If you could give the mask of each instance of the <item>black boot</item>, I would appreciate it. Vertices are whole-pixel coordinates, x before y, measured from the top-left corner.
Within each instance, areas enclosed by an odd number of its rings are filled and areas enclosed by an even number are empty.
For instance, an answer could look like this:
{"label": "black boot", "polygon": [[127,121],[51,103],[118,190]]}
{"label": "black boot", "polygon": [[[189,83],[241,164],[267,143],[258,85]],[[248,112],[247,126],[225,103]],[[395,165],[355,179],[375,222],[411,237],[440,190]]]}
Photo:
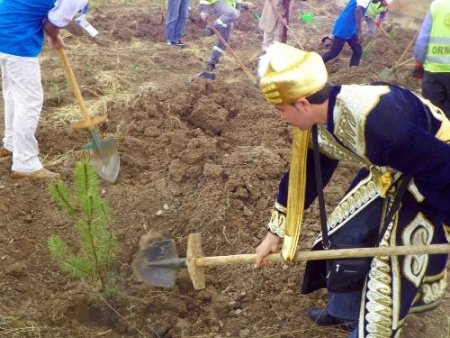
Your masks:
{"label": "black boot", "polygon": [[308,312],[310,319],[316,324],[320,326],[337,326],[344,330],[351,331],[356,327],[357,321],[352,321],[340,319],[329,315],[325,309],[311,307]]}
{"label": "black boot", "polygon": [[215,80],[216,76],[216,74],[217,73],[208,71],[204,71],[199,74],[200,79],[201,78],[202,78],[210,80]]}

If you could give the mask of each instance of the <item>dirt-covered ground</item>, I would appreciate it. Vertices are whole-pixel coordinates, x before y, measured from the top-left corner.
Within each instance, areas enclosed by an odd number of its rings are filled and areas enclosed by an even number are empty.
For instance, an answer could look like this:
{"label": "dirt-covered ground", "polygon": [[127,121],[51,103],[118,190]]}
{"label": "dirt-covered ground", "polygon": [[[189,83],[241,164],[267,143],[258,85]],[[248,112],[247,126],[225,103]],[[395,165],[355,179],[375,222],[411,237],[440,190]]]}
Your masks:
{"label": "dirt-covered ground", "polygon": [[[56,207],[49,197],[46,184],[40,182],[12,181],[7,161],[0,162],[0,337],[346,337],[347,333],[336,328],[323,328],[313,324],[305,313],[311,305],[325,306],[325,292],[305,296],[297,294],[304,266],[276,264],[265,270],[255,270],[249,265],[209,268],[206,272],[206,290],[194,291],[186,270],[179,271],[175,289],[161,289],[140,282],[133,276],[131,264],[144,234],[175,239],[181,257],[185,255],[188,233],[202,233],[204,254],[211,256],[253,252],[265,233],[264,226],[275,197],[279,178],[288,166],[290,130],[261,96],[229,53],[220,64],[216,81],[197,80],[187,85],[188,80],[204,69],[214,38],[201,38],[196,3],[192,3],[192,11],[184,39],[188,46],[182,49],[166,46],[160,2],[139,0],[125,1],[91,1],[90,21],[101,33],[102,45],[97,45],[85,37],[76,37],[64,32],[68,55],[84,96],[92,113],[108,113],[109,121],[100,127],[103,137],[114,137],[119,145],[121,168],[119,179],[114,185],[101,184],[101,191],[112,210],[112,228],[121,244],[116,269],[120,293],[114,301],[90,303],[86,294],[87,286],[61,272],[47,249],[47,239],[52,234],[59,234],[76,249],[79,242],[75,221]],[[70,123],[81,118],[56,53],[46,48],[41,56],[45,101],[38,137],[43,160],[46,166],[61,173],[65,182],[72,183],[74,165],[88,139],[87,133],[73,130]],[[395,64],[417,30],[420,21],[398,7],[389,17],[384,27],[389,37],[380,32],[373,41],[366,43],[363,61],[355,71],[348,68],[349,51],[348,46],[338,59],[327,64],[331,81],[338,83],[362,83],[377,80],[382,70]],[[300,1],[295,3],[291,18],[290,43],[320,52],[319,39],[330,31],[342,4],[333,1]],[[448,296],[439,308],[428,314],[410,316],[405,324],[404,337],[450,337],[450,300]],[[231,46],[253,73],[262,38],[253,12],[243,12],[234,32]],[[343,163],[325,193],[329,210],[338,201],[355,171],[354,167]],[[306,214],[300,246],[307,250],[319,231],[317,207],[313,206]],[[411,78],[411,63],[398,69],[391,80],[419,92],[421,84]],[[314,23],[307,25],[298,21],[298,12],[314,12]],[[255,1],[256,13],[261,13],[262,5]]]}

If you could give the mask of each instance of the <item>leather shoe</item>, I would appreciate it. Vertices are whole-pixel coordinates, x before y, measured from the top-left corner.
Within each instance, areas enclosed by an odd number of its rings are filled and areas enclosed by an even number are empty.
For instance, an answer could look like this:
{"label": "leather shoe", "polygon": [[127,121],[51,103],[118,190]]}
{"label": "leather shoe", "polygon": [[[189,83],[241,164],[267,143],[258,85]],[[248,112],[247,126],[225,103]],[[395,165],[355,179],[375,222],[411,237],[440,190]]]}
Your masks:
{"label": "leather shoe", "polygon": [[313,307],[309,309],[308,314],[311,320],[316,324],[320,326],[337,326],[345,330],[352,331],[356,327],[357,321],[352,321],[340,319],[329,315],[325,309],[322,309]]}
{"label": "leather shoe", "polygon": [[0,150],[0,157],[7,157],[12,156],[12,152],[3,147],[1,147]]}
{"label": "leather shoe", "polygon": [[22,172],[12,171],[11,176],[14,179],[22,179],[26,178],[31,179],[44,179],[42,180],[49,179],[55,179],[60,178],[60,174],[52,172],[44,168],[41,169],[36,171],[28,172]]}

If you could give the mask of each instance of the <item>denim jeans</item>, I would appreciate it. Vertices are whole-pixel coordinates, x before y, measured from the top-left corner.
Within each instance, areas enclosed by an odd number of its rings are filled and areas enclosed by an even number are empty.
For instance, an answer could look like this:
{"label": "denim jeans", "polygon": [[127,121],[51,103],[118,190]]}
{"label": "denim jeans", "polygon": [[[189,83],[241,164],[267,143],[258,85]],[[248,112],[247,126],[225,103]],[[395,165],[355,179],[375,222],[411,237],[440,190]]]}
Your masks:
{"label": "denim jeans", "polygon": [[168,6],[166,22],[166,36],[168,41],[176,42],[180,40],[184,32],[185,27],[188,19],[189,9],[190,0],[168,0]]}
{"label": "denim jeans", "polygon": [[[331,240],[334,246],[338,248],[361,247],[373,247],[377,239],[380,224],[383,205],[383,200],[378,197],[350,220],[343,228],[336,232],[331,236]],[[327,313],[337,318],[352,321],[357,321],[359,316],[362,294],[363,284],[360,291],[342,292],[334,292],[328,291],[328,302]],[[350,275],[348,278],[352,278]]]}

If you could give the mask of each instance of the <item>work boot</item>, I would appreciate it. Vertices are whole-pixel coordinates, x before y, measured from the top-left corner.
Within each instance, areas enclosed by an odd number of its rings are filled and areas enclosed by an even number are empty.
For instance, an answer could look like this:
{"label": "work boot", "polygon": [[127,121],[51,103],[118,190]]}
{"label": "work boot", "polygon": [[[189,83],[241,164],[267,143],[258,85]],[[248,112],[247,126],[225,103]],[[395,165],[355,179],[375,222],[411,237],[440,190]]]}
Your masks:
{"label": "work boot", "polygon": [[52,172],[44,168],[42,168],[42,169],[30,172],[24,172],[12,171],[11,176],[14,179],[38,179],[42,180],[49,179],[55,179],[60,178],[60,174],[58,173]]}
{"label": "work boot", "polygon": [[327,313],[326,309],[322,309],[313,307],[309,309],[308,314],[311,320],[316,324],[320,326],[337,326],[344,330],[351,331],[356,327],[357,321],[352,321],[340,319],[333,316]]}
{"label": "work boot", "polygon": [[215,80],[216,76],[216,74],[217,73],[208,71],[204,71],[198,75],[200,76],[198,77],[210,80]]}

